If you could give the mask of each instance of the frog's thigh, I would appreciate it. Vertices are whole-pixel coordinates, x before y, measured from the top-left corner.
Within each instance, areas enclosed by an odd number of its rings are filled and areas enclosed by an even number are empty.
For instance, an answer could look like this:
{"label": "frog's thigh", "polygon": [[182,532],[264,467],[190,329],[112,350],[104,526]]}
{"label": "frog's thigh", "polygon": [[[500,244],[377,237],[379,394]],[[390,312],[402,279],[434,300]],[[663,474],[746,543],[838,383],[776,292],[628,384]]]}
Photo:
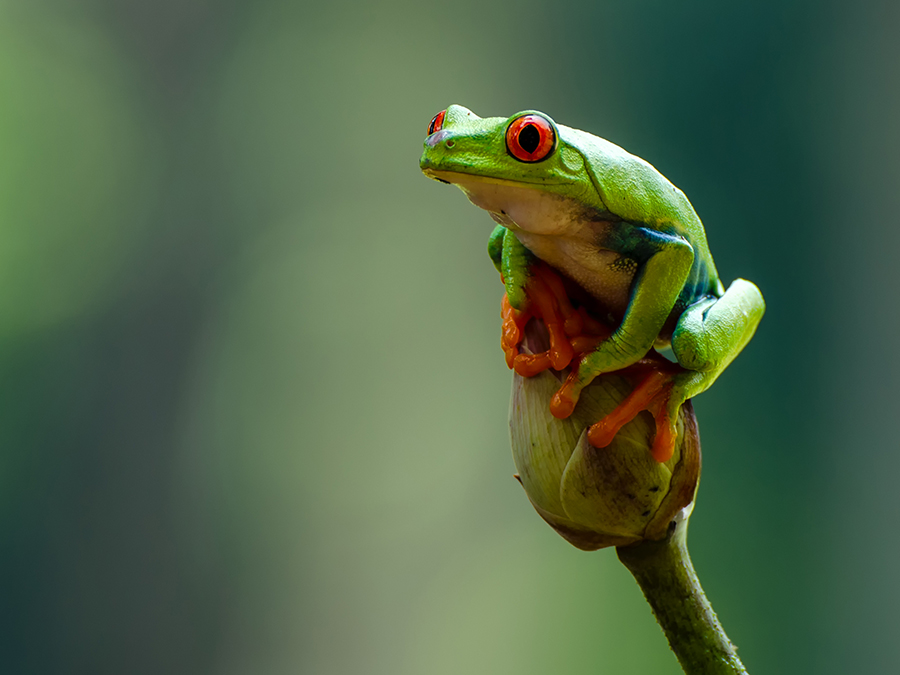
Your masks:
{"label": "frog's thigh", "polygon": [[721,298],[704,300],[688,308],[681,316],[673,333],[671,344],[678,363],[688,369],[706,374],[701,378],[690,378],[698,380],[693,388],[700,387],[692,395],[707,388],[738,354],[752,337],[765,310],[765,304],[759,289],[751,282],[741,279],[736,279]]}

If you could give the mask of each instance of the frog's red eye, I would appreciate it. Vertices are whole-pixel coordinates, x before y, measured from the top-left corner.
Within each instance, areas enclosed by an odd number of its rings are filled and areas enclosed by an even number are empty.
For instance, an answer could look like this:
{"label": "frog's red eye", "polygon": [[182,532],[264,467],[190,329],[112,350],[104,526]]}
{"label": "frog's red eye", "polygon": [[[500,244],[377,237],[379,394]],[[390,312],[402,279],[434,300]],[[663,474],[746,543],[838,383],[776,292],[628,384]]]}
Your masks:
{"label": "frog's red eye", "polygon": [[506,133],[506,142],[509,153],[519,160],[525,162],[538,162],[548,157],[556,145],[556,135],[552,124],[545,118],[536,114],[527,114],[514,119],[510,124]]}
{"label": "frog's red eye", "polygon": [[445,110],[438,113],[431,121],[428,128],[428,136],[436,132],[441,130],[445,118],[446,110]]}

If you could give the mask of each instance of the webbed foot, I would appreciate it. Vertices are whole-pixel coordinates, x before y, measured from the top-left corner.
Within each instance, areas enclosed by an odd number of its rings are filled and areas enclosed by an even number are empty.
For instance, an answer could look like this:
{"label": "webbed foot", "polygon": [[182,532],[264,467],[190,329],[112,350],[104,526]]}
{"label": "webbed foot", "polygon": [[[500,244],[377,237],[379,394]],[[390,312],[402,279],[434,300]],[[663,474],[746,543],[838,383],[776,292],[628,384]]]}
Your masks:
{"label": "webbed foot", "polygon": [[654,362],[649,372],[627,397],[611,412],[589,428],[587,436],[590,443],[595,447],[602,448],[609,445],[619,430],[644,410],[650,411],[656,421],[656,433],[651,452],[654,458],[661,463],[669,460],[673,455],[677,438],[676,422],[679,410],[685,399],[676,391],[680,389],[675,386],[679,373],[684,373],[683,369],[676,365],[662,366]]}

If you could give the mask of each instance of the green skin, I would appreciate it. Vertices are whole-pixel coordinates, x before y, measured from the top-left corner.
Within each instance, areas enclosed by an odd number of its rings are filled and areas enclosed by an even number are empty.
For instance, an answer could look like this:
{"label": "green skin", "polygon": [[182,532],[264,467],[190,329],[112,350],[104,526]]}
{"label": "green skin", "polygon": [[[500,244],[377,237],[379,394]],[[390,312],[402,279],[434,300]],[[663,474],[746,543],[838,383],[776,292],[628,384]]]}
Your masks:
{"label": "green skin", "polygon": [[[419,166],[428,177],[460,187],[474,204],[486,210],[498,224],[489,241],[489,253],[504,279],[511,306],[521,309],[527,301],[525,290],[533,257],[539,258],[582,287],[619,323],[613,334],[580,362],[573,396],[600,374],[621,369],[638,361],[654,346],[670,346],[683,371],[673,378],[666,405],[672,420],[685,400],[707,389],[750,340],[765,310],[764,298],[753,283],[737,278],[726,291],[720,281],[707,244],[704,228],[686,196],[648,163],[605,140],[582,131],[556,124],[544,114],[529,110],[507,118],[480,118],[464,107],[453,105],[447,109],[441,130],[427,136]],[[525,114],[538,115],[548,122],[555,135],[555,147],[541,161],[519,161],[507,147],[507,128]]]}

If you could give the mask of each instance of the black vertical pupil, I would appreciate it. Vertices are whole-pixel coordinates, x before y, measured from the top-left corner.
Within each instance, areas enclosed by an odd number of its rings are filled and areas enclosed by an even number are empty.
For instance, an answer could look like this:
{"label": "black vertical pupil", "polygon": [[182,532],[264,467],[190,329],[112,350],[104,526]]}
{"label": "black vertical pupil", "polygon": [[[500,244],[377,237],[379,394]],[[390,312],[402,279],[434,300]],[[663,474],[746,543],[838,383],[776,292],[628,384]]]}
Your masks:
{"label": "black vertical pupil", "polygon": [[430,123],[428,131],[429,135],[433,133],[434,133],[435,125],[438,117],[434,117]]}
{"label": "black vertical pupil", "polygon": [[528,153],[534,153],[538,147],[541,139],[540,132],[534,124],[528,124],[519,132],[518,141],[521,147]]}

